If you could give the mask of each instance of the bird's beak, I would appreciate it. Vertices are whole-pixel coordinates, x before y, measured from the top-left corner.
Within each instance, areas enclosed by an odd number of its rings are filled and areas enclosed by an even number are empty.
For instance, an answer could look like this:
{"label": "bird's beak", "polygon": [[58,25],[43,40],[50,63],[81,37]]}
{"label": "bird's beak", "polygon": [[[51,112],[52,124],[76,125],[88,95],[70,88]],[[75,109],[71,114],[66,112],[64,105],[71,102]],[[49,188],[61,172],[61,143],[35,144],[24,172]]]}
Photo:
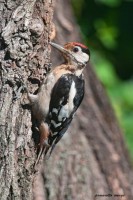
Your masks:
{"label": "bird's beak", "polygon": [[49,44],[61,52],[67,54],[69,53],[65,48],[60,45],[57,44],[52,42],[49,42]]}

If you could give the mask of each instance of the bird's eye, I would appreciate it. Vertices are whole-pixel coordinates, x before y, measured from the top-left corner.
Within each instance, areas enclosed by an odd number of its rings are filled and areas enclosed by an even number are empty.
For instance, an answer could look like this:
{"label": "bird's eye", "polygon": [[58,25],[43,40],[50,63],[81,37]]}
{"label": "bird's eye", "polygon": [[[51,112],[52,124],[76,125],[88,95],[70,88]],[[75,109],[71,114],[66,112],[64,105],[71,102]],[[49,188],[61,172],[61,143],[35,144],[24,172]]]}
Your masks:
{"label": "bird's eye", "polygon": [[73,53],[74,51],[75,53],[79,51],[78,47],[74,47],[73,49]]}

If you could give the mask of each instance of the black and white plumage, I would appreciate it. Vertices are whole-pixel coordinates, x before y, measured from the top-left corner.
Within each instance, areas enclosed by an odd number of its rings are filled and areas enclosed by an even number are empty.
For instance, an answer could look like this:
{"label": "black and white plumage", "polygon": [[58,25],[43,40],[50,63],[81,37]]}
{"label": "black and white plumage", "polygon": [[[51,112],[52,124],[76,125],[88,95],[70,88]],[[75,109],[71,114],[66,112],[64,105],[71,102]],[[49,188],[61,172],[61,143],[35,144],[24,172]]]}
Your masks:
{"label": "black and white plumage", "polygon": [[38,157],[36,163],[37,164],[43,152],[45,153],[45,156],[49,151],[49,155],[50,155],[55,146],[59,141],[62,137],[68,128],[73,118],[74,114],[78,108],[82,101],[84,94],[84,81],[82,73],[86,65],[90,58],[90,53],[88,48],[80,43],[72,42],[65,44],[64,47],[54,43],[49,43],[61,52],[66,61],[65,64],[60,65],[54,68],[47,76],[44,80],[39,89],[37,95],[35,95],[28,93],[28,97],[32,105],[32,112],[34,116],[38,122],[38,127],[40,134],[40,149]]}
{"label": "black and white plumage", "polygon": [[49,135],[48,142],[51,148],[51,152],[56,144],[57,144],[67,130],[73,118],[74,114],[78,108],[81,103],[84,96],[84,81],[82,77],[82,74],[80,77],[76,76],[73,74],[64,74],[66,75],[62,75],[54,86],[51,96],[48,117],[47,115],[46,121],[48,124],[51,131],[51,134]]}

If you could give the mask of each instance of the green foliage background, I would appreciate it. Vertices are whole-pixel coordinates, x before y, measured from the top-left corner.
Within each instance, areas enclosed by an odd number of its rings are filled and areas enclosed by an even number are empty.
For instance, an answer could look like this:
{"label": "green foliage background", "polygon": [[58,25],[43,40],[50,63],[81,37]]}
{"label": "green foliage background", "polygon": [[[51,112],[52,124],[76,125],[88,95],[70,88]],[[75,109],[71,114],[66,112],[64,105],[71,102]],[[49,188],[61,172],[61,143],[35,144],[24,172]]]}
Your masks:
{"label": "green foliage background", "polygon": [[115,110],[120,124],[123,130],[126,142],[130,152],[132,158],[133,160],[133,0],[72,0],[72,3],[79,26],[80,24],[82,34],[84,41],[89,47],[91,50],[91,62],[95,69],[97,74],[107,90],[113,106]]}

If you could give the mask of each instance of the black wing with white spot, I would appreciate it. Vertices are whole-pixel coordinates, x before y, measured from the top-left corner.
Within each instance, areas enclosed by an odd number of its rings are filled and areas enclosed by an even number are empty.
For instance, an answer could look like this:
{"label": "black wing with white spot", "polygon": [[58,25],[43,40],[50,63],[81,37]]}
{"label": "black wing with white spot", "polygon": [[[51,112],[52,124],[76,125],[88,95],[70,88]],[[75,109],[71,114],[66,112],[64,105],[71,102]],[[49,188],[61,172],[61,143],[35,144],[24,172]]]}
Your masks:
{"label": "black wing with white spot", "polygon": [[82,78],[82,76],[78,77],[72,74],[65,74],[58,80],[54,87],[52,91],[50,104],[49,107],[49,113],[46,120],[49,125],[51,132],[48,141],[51,147],[51,153],[55,146],[59,141],[62,137],[68,128],[72,120],[74,114],[82,101],[84,94],[84,81]]}

